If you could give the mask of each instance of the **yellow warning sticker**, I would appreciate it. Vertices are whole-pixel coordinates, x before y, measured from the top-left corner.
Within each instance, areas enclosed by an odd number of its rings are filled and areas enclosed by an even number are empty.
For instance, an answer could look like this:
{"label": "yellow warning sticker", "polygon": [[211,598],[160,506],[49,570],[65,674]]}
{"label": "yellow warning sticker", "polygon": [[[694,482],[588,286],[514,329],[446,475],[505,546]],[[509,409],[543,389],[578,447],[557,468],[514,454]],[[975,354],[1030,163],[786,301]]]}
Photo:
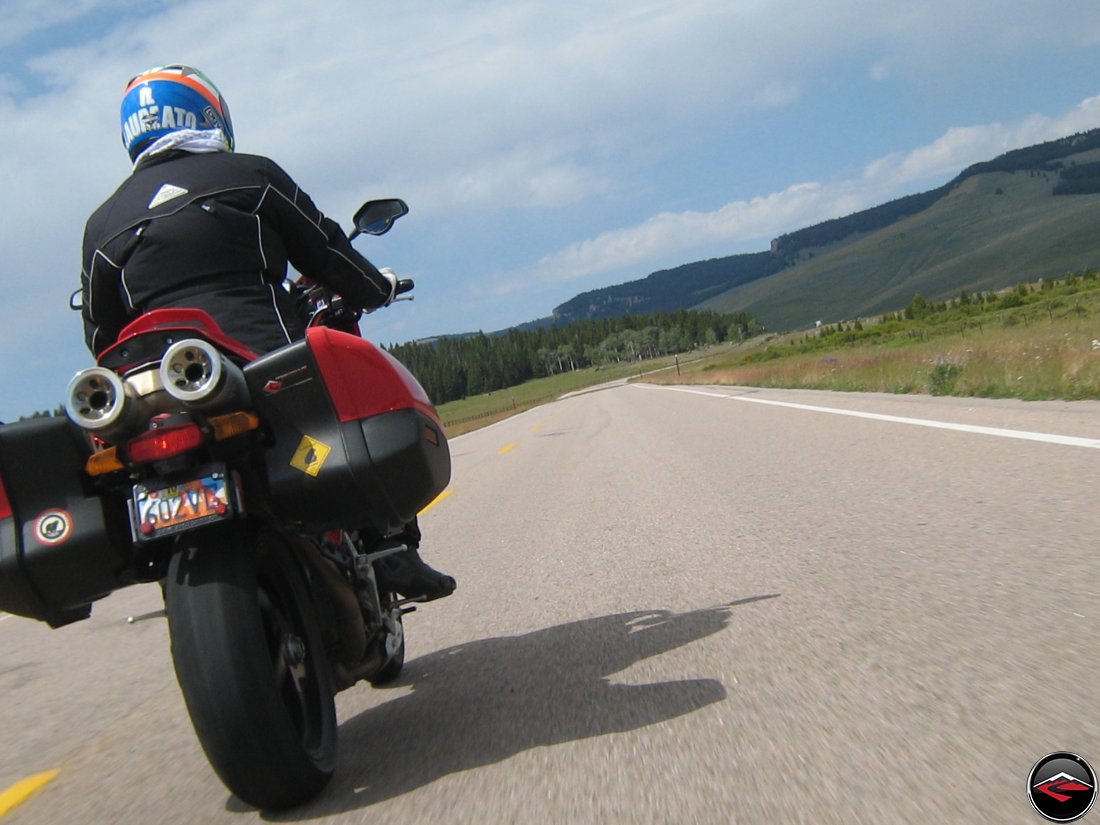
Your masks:
{"label": "yellow warning sticker", "polygon": [[331,446],[305,434],[299,444],[290,462],[291,466],[313,477],[317,476],[331,451]]}

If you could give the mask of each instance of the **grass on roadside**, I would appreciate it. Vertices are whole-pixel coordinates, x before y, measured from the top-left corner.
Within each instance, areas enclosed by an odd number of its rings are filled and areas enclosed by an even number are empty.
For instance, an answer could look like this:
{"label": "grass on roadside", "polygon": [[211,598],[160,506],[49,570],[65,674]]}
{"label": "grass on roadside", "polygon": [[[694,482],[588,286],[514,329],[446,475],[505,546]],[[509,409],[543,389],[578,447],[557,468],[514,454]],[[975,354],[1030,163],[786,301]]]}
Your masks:
{"label": "grass on roadside", "polygon": [[443,404],[438,409],[448,436],[453,437],[485,426],[553,400],[567,393],[615,380],[637,376],[642,373],[667,367],[676,363],[675,355],[656,359],[627,362],[566,372],[525,382],[517,386]]}
{"label": "grass on roadside", "polygon": [[822,337],[818,332],[773,336],[769,341],[696,362],[679,377],[657,376],[653,380],[659,383],[727,384],[764,387],[1011,398],[1080,400],[1100,398],[1100,285],[1094,281],[1087,289],[1078,288],[1067,297],[1052,291],[1032,293],[1032,301],[967,317],[948,311],[920,322],[889,321],[890,334],[875,335],[873,321],[859,335]]}
{"label": "grass on roadside", "polygon": [[559,398],[565,393],[624,378],[667,384],[719,384],[763,387],[1032,399],[1100,399],[1100,274],[1094,272],[1039,286],[1007,290],[979,307],[947,302],[924,318],[903,320],[900,313],[819,330],[762,336],[743,343],[722,345],[688,354],[573,371],[530,381],[518,386],[441,405],[438,409],[450,438]]}

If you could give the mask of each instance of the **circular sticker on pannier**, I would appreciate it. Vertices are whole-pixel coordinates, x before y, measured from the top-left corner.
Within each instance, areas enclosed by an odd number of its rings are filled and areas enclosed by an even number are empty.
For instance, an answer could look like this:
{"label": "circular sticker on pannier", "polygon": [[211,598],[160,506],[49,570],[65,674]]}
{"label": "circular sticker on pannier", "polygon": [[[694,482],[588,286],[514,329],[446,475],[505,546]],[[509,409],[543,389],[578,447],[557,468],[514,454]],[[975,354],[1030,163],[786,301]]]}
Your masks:
{"label": "circular sticker on pannier", "polygon": [[39,542],[45,545],[54,545],[61,544],[69,538],[72,532],[72,516],[65,510],[48,510],[38,516],[35,523],[35,534]]}

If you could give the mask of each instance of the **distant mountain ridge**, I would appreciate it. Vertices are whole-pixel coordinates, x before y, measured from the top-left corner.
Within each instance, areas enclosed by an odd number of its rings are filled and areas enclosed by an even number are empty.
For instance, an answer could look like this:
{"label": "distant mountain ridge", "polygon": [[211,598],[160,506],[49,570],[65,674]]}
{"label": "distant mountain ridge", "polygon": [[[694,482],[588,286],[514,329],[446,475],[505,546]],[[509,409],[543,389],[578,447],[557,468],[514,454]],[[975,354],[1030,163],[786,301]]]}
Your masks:
{"label": "distant mountain ridge", "polygon": [[552,319],[562,325],[581,320],[616,316],[624,314],[649,314],[661,311],[672,311],[697,305],[734,287],[776,273],[784,267],[783,259],[769,252],[759,252],[701,261],[653,273],[646,278],[582,293],[554,309]]}
{"label": "distant mountain ridge", "polygon": [[835,321],[902,306],[918,291],[929,299],[957,295],[960,289],[992,289],[1043,276],[1062,276],[1068,271],[1100,263],[1100,128],[1016,150],[970,166],[945,185],[782,235],[772,241],[769,250],[695,262],[653,273],[646,278],[582,293],[555,308],[551,319],[561,326],[578,320],[690,308],[752,312],[773,330],[791,329],[821,319]]}

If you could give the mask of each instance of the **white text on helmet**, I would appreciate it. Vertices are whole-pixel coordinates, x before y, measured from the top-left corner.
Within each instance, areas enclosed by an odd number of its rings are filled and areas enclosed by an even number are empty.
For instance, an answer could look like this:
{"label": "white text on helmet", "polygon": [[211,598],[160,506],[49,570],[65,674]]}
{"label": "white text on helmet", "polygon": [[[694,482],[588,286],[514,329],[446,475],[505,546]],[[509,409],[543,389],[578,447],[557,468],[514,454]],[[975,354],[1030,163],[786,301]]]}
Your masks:
{"label": "white text on helmet", "polygon": [[127,144],[131,143],[135,138],[150,131],[161,129],[198,129],[198,119],[196,114],[180,107],[165,106],[162,111],[156,106],[143,107],[128,117],[123,126],[123,131]]}

